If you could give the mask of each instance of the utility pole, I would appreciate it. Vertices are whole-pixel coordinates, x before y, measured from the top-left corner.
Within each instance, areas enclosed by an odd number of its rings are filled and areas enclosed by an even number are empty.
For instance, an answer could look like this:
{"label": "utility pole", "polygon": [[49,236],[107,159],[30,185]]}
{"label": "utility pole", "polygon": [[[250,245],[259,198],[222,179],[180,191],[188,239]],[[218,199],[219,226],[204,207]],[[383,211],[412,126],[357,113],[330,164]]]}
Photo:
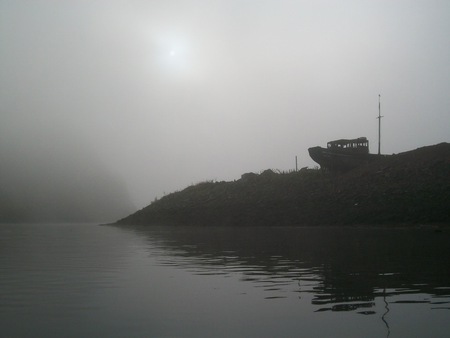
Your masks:
{"label": "utility pole", "polygon": [[379,116],[376,118],[379,120],[378,123],[378,155],[382,154],[381,153],[381,118],[384,116],[381,116],[381,106],[380,99],[381,101],[381,96],[379,93]]}

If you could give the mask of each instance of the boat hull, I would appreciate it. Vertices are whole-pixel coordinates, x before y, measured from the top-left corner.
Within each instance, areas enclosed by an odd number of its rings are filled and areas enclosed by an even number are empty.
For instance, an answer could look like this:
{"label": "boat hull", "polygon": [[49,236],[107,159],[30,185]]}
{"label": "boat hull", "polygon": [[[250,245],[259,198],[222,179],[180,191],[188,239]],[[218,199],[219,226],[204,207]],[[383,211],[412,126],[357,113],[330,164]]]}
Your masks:
{"label": "boat hull", "polygon": [[325,148],[317,146],[308,149],[309,154],[311,158],[321,166],[321,168],[324,168],[335,171],[343,171],[350,170],[354,168],[368,163],[380,157],[377,155],[365,153],[350,153],[331,151]]}

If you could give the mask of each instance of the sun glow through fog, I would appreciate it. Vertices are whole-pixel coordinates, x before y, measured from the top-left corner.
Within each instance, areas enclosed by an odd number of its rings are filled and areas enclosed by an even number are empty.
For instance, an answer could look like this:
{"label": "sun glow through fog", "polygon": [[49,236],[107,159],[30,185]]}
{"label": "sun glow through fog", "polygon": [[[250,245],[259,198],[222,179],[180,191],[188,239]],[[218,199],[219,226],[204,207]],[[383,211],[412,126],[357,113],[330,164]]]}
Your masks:
{"label": "sun glow through fog", "polygon": [[149,57],[152,61],[152,67],[155,67],[157,72],[163,77],[167,77],[179,79],[191,79],[195,75],[192,49],[188,39],[174,34],[160,34],[157,36],[152,38],[152,47],[149,53]]}

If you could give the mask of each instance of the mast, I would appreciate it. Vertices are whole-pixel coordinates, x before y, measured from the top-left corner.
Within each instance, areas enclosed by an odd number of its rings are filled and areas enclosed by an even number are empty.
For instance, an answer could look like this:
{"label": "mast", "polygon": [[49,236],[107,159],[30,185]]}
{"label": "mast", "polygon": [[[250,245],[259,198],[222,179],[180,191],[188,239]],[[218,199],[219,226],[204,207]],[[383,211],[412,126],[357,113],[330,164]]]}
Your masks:
{"label": "mast", "polygon": [[381,96],[379,93],[379,114],[377,118],[378,120],[378,155],[382,154],[381,153],[381,118],[384,116],[381,116],[381,104],[380,102]]}

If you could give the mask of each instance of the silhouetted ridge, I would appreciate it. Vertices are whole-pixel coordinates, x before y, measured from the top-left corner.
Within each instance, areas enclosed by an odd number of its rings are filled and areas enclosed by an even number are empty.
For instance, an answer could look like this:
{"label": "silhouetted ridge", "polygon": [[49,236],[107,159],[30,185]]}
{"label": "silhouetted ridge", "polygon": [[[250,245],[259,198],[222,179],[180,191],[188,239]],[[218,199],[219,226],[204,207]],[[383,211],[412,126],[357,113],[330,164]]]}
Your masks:
{"label": "silhouetted ridge", "polygon": [[203,182],[166,196],[116,223],[121,224],[226,225],[332,225],[450,223],[450,144],[442,143],[437,145],[425,147],[380,159],[376,162],[356,168],[344,174],[337,174],[315,169],[306,169],[290,173],[278,173],[268,170],[259,175],[252,173],[243,174],[240,180],[232,182]]}

